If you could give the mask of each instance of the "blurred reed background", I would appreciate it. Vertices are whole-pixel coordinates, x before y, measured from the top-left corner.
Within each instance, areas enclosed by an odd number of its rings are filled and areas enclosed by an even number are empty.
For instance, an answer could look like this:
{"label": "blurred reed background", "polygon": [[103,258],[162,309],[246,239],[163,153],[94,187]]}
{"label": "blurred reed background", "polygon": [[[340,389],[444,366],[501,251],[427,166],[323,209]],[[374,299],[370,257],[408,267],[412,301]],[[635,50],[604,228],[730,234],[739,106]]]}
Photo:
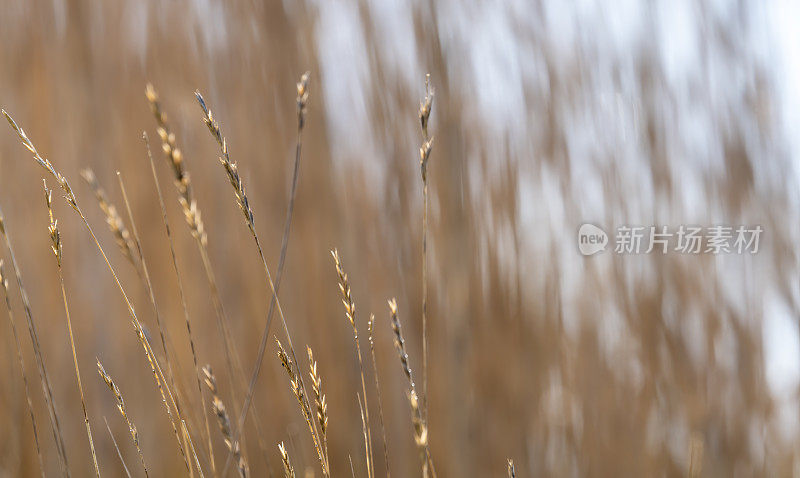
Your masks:
{"label": "blurred reed background", "polygon": [[[329,250],[338,248],[350,280],[364,354],[376,476],[386,473],[365,322],[374,312],[376,359],[392,476],[420,475],[404,375],[394,349],[387,299],[397,297],[409,357],[418,382],[422,376],[422,184],[419,172],[419,104],[430,72],[435,95],[430,130],[435,139],[429,164],[428,313],[428,418],[430,449],[439,476],[504,476],[507,458],[514,458],[517,476],[791,476],[798,468],[798,264],[797,129],[797,63],[788,5],[741,1],[698,2],[422,1],[296,1],[5,0],[0,6],[0,102],[70,183],[156,346],[160,343],[147,291],[117,247],[79,170],[90,166],[123,217],[127,218],[115,171],[124,178],[163,321],[176,350],[176,380],[203,469],[209,473],[200,405],[178,289],[141,132],[147,130],[153,145],[200,362],[213,365],[223,402],[236,411],[209,290],[193,238],[188,233],[144,92],[152,81],[184,157],[208,236],[208,247],[239,358],[247,372],[252,368],[271,295],[193,92],[199,88],[215,114],[246,186],[268,264],[275,275],[292,173],[296,128],[295,84],[304,70],[312,72],[296,203],[280,300],[307,381],[304,345],[312,346],[327,396],[329,457],[332,475],[366,474],[359,401],[361,377]],[[80,220],[59,197],[53,202],[63,241],[63,265],[88,413],[102,476],[124,474],[102,418],[107,418],[126,463],[138,477],[138,456],[114,400],[95,370],[98,357],[124,396],[152,477],[187,473],[153,378],[116,285]],[[62,426],[72,477],[94,474],[73,370],[41,184],[42,172],[9,128],[0,132],[0,203],[30,299]],[[758,255],[579,255],[575,235],[584,221],[611,229],[622,224],[761,224],[765,230]],[[280,442],[284,442],[298,476],[320,473],[314,448],[270,338],[255,396],[262,446],[251,414],[242,436],[251,476],[281,475]],[[4,309],[0,357],[0,476],[38,476],[40,471],[14,344]],[[48,477],[60,471],[16,285],[9,282]],[[211,433],[218,464],[228,456],[222,435],[212,421]],[[279,318],[270,330],[283,341]]]}

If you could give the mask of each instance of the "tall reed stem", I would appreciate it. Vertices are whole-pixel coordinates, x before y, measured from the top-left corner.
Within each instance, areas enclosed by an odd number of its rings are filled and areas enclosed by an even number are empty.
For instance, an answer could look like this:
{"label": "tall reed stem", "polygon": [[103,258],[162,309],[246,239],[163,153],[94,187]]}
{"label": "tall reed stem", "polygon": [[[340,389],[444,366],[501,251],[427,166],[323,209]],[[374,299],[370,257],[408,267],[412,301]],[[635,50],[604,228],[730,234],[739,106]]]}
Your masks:
{"label": "tall reed stem", "polygon": [[52,206],[52,190],[48,189],[45,181],[43,180],[46,204],[48,211],[50,223],[48,229],[51,241],[51,248],[56,258],[61,292],[64,306],[71,350],[77,383],[80,394],[82,409],[87,436],[96,476],[100,478],[100,472],[94,445],[90,423],[88,417],[85,400],[78,363],[73,330],[65,287],[62,265],[63,254],[61,238],[58,226],[57,221],[54,217]]}

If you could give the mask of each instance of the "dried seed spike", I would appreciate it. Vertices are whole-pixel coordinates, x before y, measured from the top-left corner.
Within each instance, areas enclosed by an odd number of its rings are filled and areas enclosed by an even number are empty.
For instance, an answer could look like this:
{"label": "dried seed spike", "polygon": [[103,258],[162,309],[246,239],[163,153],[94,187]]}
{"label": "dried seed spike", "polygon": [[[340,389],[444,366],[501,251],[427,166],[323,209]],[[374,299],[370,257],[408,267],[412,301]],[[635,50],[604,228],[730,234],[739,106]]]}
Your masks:
{"label": "dried seed spike", "polygon": [[429,470],[433,469],[432,461],[428,447],[428,431],[424,416],[421,409],[420,402],[412,376],[411,369],[409,365],[408,356],[405,350],[401,327],[399,319],[397,315],[398,309],[396,299],[392,298],[388,302],[391,318],[392,329],[395,336],[395,346],[398,352],[403,370],[409,382],[410,389],[408,393],[408,397],[412,413],[412,424],[414,428],[414,438],[418,448],[423,464],[423,475],[427,476]]}
{"label": "dried seed spike", "polygon": [[403,370],[409,382],[411,389],[415,389],[412,372],[409,365],[408,356],[405,350],[405,342],[402,333],[401,325],[397,315],[397,306],[396,299],[392,298],[388,302],[391,318],[391,324],[394,335],[394,343],[399,355],[399,356]]}
{"label": "dried seed spike", "polygon": [[51,241],[51,249],[56,257],[58,266],[60,267],[62,263],[62,246],[60,234],[58,227],[57,221],[54,217],[52,206],[52,190],[47,187],[46,180],[43,178],[43,186],[44,188],[46,205],[48,210],[49,218],[49,223],[48,230]]}
{"label": "dried seed spike", "polygon": [[430,86],[430,74],[426,74],[426,95],[424,99],[420,104],[419,117],[424,136],[427,138],[427,128],[432,106],[434,93]]}
{"label": "dried seed spike", "polygon": [[0,110],[8,122],[15,131],[23,144],[33,155],[35,161],[56,179],[65,194],[65,198],[70,205],[77,211],[77,204],[72,190],[64,176],[57,172],[49,161],[41,156],[31,141],[22,129],[16,123],[10,115],[4,110]]}
{"label": "dried seed spike", "polygon": [[364,402],[364,413],[366,424],[366,434],[365,439],[367,466],[367,473],[371,478],[374,474],[374,460],[372,448],[371,431],[369,410],[366,391],[365,378],[362,355],[355,316],[355,305],[351,293],[348,277],[343,268],[340,256],[336,248],[331,253],[334,260],[339,281],[338,285],[342,295],[342,299],[347,317],[352,327],[355,346],[357,354],[362,388],[362,394]]}
{"label": "dried seed spike", "polygon": [[129,427],[129,431],[132,440],[137,449],[138,454],[146,476],[149,476],[148,472],[140,446],[138,431],[128,415],[123,398],[119,389],[111,377],[106,371],[98,358],[96,358],[97,362],[98,372],[105,383],[114,396],[117,403],[117,408]]}
{"label": "dried seed spike", "polygon": [[282,459],[284,470],[285,478],[295,478],[295,474],[283,441],[278,446]]}
{"label": "dried seed spike", "polygon": [[106,222],[115,239],[116,244],[124,256],[136,267],[136,247],[132,237],[123,220],[115,207],[108,198],[104,190],[100,185],[94,172],[88,168],[81,171],[81,175],[92,191],[100,208],[106,217]]}
{"label": "dried seed spike", "polygon": [[301,77],[300,80],[297,84],[297,99],[296,97],[297,105],[298,129],[302,129],[304,125],[305,116],[308,98],[309,94],[308,89],[308,85],[310,77],[310,72],[306,71]]}
{"label": "dried seed spike", "polygon": [[327,440],[326,435],[328,419],[326,398],[322,389],[322,380],[317,368],[317,362],[314,361],[312,349],[307,347],[310,371],[309,374],[312,381],[312,389],[314,393],[315,403],[317,410],[317,418],[323,440]]}
{"label": "dried seed spike", "polygon": [[[306,421],[308,427],[323,471],[323,475],[328,476],[328,463],[326,454],[324,450],[324,442],[322,439],[318,440],[316,430],[308,402],[301,384],[300,378],[295,369],[295,365],[283,347],[279,339],[275,338],[278,349],[277,355],[281,361],[283,367],[286,371],[289,379],[291,389],[298,403],[301,413]],[[327,418],[327,408],[325,405],[325,412]]]}
{"label": "dried seed spike", "polygon": [[254,216],[247,197],[244,185],[238,172],[238,168],[236,163],[232,162],[228,153],[227,143],[218,124],[214,119],[212,113],[208,108],[205,101],[200,92],[196,90],[195,94],[198,101],[204,114],[203,120],[214,138],[219,145],[222,155],[219,159],[225,170],[231,185],[234,189],[237,203],[245,218],[246,223],[252,234],[255,236]]}
{"label": "dried seed spike", "polygon": [[181,150],[177,147],[175,134],[171,131],[167,122],[167,115],[162,111],[157,94],[152,84],[147,84],[145,94],[157,123],[157,131],[162,143],[162,149],[173,171],[174,182],[179,194],[179,201],[183,209],[185,218],[193,236],[204,245],[208,243],[201,218],[192,194],[190,176],[186,170]]}
{"label": "dried seed spike", "polygon": [[233,455],[236,462],[240,478],[246,478],[249,472],[247,463],[243,455],[238,441],[233,436],[230,418],[225,406],[218,394],[217,383],[210,365],[205,365],[202,369],[205,382],[211,392],[212,398],[212,410],[216,417],[225,443],[227,447]]}

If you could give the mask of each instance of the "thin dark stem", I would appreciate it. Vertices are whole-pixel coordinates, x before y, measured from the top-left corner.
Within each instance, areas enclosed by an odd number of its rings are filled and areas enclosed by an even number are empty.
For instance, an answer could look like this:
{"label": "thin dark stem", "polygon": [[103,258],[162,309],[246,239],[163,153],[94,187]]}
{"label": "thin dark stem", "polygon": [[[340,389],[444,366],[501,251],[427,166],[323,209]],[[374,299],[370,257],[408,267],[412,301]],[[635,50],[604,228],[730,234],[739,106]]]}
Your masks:
{"label": "thin dark stem", "polygon": [[[27,404],[30,416],[35,444],[38,459],[41,473],[43,478],[45,478],[45,471],[40,446],[38,434],[29,387],[27,375],[25,368],[21,347],[10,300],[8,294],[5,277],[0,277],[1,286],[3,290],[5,302],[7,308],[9,320],[14,338],[18,361],[22,375]],[[2,276],[2,261],[0,261],[0,276]]]}
{"label": "thin dark stem", "polygon": [[106,425],[107,429],[120,460],[126,475],[129,478],[131,478],[131,475],[126,464],[118,446],[117,442],[111,430],[106,418],[104,416],[104,421]]}
{"label": "thin dark stem", "polygon": [[299,170],[301,154],[301,140],[302,128],[298,128],[298,136],[295,151],[295,157],[292,184],[287,208],[278,266],[275,283],[275,295],[271,297],[266,324],[263,331],[249,386],[238,422],[237,430],[241,430],[245,424],[249,408],[254,394],[255,386],[259,376],[267,344],[278,292],[281,284],[290,233],[299,174]]}

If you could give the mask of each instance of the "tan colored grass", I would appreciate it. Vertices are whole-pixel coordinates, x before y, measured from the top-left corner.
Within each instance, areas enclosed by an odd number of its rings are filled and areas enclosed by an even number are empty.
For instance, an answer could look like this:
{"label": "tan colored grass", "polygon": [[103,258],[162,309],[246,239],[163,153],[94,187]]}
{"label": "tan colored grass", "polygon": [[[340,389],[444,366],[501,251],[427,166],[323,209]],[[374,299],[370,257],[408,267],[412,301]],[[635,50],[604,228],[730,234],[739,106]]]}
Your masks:
{"label": "tan colored grass", "polygon": [[428,205],[429,201],[427,168],[433,144],[433,138],[429,135],[428,126],[432,108],[433,94],[430,84],[430,77],[429,73],[426,77],[426,95],[420,106],[418,114],[422,132],[422,144],[419,151],[420,157],[420,168],[423,185],[423,213],[422,236],[422,334],[423,375],[422,390],[423,403],[427,403],[428,353],[428,331],[427,320],[428,298],[428,266],[427,262],[428,220]]}
{"label": "tan colored grass", "polygon": [[354,339],[359,365],[362,390],[362,396],[364,409],[365,429],[365,448],[367,472],[369,478],[374,476],[374,461],[373,456],[369,410],[367,399],[363,362],[356,320],[355,305],[351,292],[348,277],[344,270],[338,250],[334,249],[331,253],[333,257],[338,278],[338,283],[341,294],[346,316],[352,327]]}
{"label": "tan colored grass", "polygon": [[275,309],[277,296],[280,289],[288,247],[299,175],[301,155],[302,138],[309,95],[310,72],[304,72],[296,86],[297,94],[296,98],[297,112],[297,136],[292,181],[285,219],[278,266],[274,284],[274,293],[270,299],[266,322],[261,337],[256,358],[242,409],[238,421],[238,430],[243,430],[262,366]]}
{"label": "tan colored grass", "polygon": [[[159,363],[144,333],[133,306],[128,296],[106,254],[84,214],[78,204],[75,196],[65,177],[53,167],[50,161],[42,157],[26,134],[6,111],[2,109],[2,113],[19,137],[22,143],[32,154],[35,161],[47,172],[56,179],[64,193],[66,201],[80,217],[83,224],[91,236],[94,243],[101,254],[126,304],[139,340],[145,351],[158,387],[168,412],[169,417],[178,442],[178,446],[188,471],[191,468],[188,457],[176,429],[183,424],[173,395],[167,384]],[[173,419],[170,407],[174,407],[177,415],[176,420]],[[29,309],[29,304],[25,299],[26,309]],[[202,474],[203,470],[197,469]]]}
{"label": "tan colored grass", "polygon": [[88,417],[86,406],[86,402],[82,385],[73,330],[65,287],[62,265],[63,251],[61,239],[57,221],[54,217],[52,205],[52,190],[48,189],[46,184],[46,180],[43,180],[45,199],[49,217],[49,225],[48,230],[51,241],[51,248],[56,258],[61,292],[64,306],[70,345],[77,383],[80,394],[83,416],[89,445],[96,476],[100,478],[100,473],[90,423]]}
{"label": "tan colored grass", "polygon": [[310,432],[317,456],[321,466],[323,476],[330,476],[329,471],[329,464],[325,452],[322,440],[316,426],[311,410],[307,395],[302,384],[302,379],[297,365],[293,358],[289,356],[280,341],[276,338],[276,342],[278,350],[277,354],[282,366],[287,373],[290,383],[290,388],[298,403],[302,415],[306,422]]}
{"label": "tan colored grass", "polygon": [[[9,256],[22,301],[32,346],[45,402],[47,408],[62,475],[70,476],[63,438],[51,384],[44,360],[32,312],[31,306],[16,259],[3,216],[0,210],[0,233],[3,237]],[[2,112],[6,117],[10,118],[3,110]],[[12,121],[12,125],[16,126]]]}
{"label": "tan colored grass", "polygon": [[424,477],[436,475],[428,444],[428,428],[422,411],[407,354],[400,321],[398,317],[398,309],[396,299],[392,298],[388,303],[390,314],[391,324],[395,339],[394,341],[404,373],[409,383],[408,398],[412,413],[412,423],[414,431],[414,439],[419,451],[422,463]]}
{"label": "tan colored grass", "polygon": [[[244,387],[244,373],[238,355],[233,352],[235,346],[230,329],[229,321],[224,309],[216,279],[208,252],[207,237],[201,218],[200,212],[192,192],[190,177],[185,165],[185,160],[177,145],[175,135],[170,129],[167,118],[160,105],[159,98],[152,85],[148,84],[146,90],[146,96],[157,123],[158,133],[162,141],[162,148],[171,167],[179,195],[179,201],[191,233],[197,244],[206,278],[211,290],[211,299],[215,310],[218,329],[223,341],[223,349],[234,401],[233,412],[236,416],[239,389]],[[266,453],[267,447],[261,429],[260,420],[256,420],[256,430],[261,448]],[[258,411],[254,408],[254,415],[258,418]],[[225,469],[229,467],[230,459],[226,463]]]}
{"label": "tan colored grass", "polygon": [[[238,166],[230,158],[227,142],[220,127],[199,91],[194,92],[203,113],[203,120],[219,147],[221,155],[219,159],[234,191],[237,204],[244,217],[260,258],[269,287],[269,291],[278,311],[292,359],[297,362],[296,355],[287,323],[277,294],[277,290],[266,261],[258,234],[255,225],[254,216],[247,197],[244,184],[238,172]],[[251,378],[248,395],[252,397],[253,382]],[[223,475],[228,467],[231,457],[230,453],[223,471]],[[303,379],[299,375],[300,387],[305,390]],[[240,423],[244,423],[246,416],[243,412],[240,419]],[[255,368],[253,376],[257,377],[258,368]],[[268,333],[269,319],[267,321],[266,333]],[[243,427],[239,427],[235,433],[239,433]],[[249,405],[251,401],[246,401],[245,405]],[[305,94],[306,86],[302,86]],[[300,109],[304,113],[304,107]]]}
{"label": "tan colored grass", "polygon": [[327,434],[328,418],[327,405],[326,397],[322,389],[322,379],[318,370],[317,363],[314,359],[312,349],[307,346],[307,351],[310,369],[309,374],[311,378],[312,388],[316,410],[317,423],[319,426],[319,432],[323,442],[324,453],[327,463],[328,459]]}
{"label": "tan colored grass", "polygon": [[282,441],[278,446],[281,456],[284,470],[284,474],[285,478],[295,478],[295,473],[290,461],[290,459],[284,444]]}
{"label": "tan colored grass", "polygon": [[123,397],[120,390],[109,374],[105,370],[99,359],[97,359],[97,364],[98,372],[102,379],[114,396],[118,410],[125,421],[128,427],[131,439],[136,448],[145,475],[149,476],[148,470],[143,455],[140,444],[138,431],[131,419],[127,411]]}
{"label": "tan colored grass", "polygon": [[213,475],[216,477],[217,473],[210,431],[210,427],[203,396],[201,381],[201,368],[200,368],[184,290],[183,282],[177,262],[176,254],[162,193],[151,150],[147,133],[143,131],[143,139],[145,143],[152,176],[160,206],[162,219],[169,245],[173,270],[175,274],[178,287],[181,304],[192,356],[196,382],[206,437],[209,461]]}
{"label": "tan colored grass", "polygon": [[43,478],[45,477],[44,463],[42,457],[33,405],[29,388],[28,379],[25,367],[20,343],[13,312],[8,292],[8,281],[5,274],[4,267],[4,261],[0,258],[0,289],[2,289],[5,303],[14,340],[17,357],[18,362],[22,376],[27,405],[31,421],[35,447],[41,473]]}
{"label": "tan colored grass", "polygon": [[106,222],[115,239],[117,245],[124,257],[130,261],[138,271],[137,255],[135,251],[135,245],[130,233],[115,207],[108,198],[104,190],[100,185],[94,172],[88,168],[81,171],[81,176],[92,190],[99,205],[106,218]]}
{"label": "tan colored grass", "polygon": [[237,465],[237,469],[241,478],[246,478],[248,475],[248,468],[246,460],[242,454],[240,444],[234,437],[231,427],[231,422],[226,408],[219,395],[216,379],[210,365],[207,365],[202,368],[205,382],[211,394],[212,409],[217,418],[220,429],[226,445],[233,455]]}

